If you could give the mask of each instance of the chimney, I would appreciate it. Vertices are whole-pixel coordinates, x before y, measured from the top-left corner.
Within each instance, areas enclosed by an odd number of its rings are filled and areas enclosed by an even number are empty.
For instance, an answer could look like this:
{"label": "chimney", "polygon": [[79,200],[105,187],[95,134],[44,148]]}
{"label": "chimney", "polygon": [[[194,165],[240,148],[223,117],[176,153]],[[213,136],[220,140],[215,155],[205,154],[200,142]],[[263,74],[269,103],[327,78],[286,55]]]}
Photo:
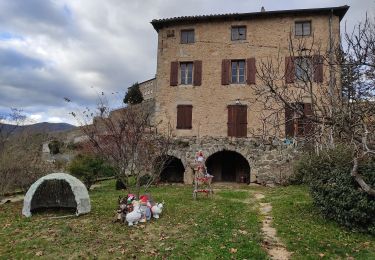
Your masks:
{"label": "chimney", "polygon": [[265,12],[265,9],[263,5],[261,8],[261,12]]}

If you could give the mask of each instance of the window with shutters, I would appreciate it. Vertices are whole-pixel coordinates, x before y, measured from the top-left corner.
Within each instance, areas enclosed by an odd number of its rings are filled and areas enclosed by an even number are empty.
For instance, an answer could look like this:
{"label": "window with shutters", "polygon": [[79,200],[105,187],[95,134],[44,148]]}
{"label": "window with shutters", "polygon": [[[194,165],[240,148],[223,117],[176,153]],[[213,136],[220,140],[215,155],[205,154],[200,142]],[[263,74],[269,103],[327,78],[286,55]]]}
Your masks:
{"label": "window with shutters", "polygon": [[241,84],[245,83],[245,60],[232,60],[231,63],[231,83],[234,84]]}
{"label": "window with shutters", "polygon": [[192,129],[192,105],[178,105],[177,108],[177,124],[176,128],[179,129]]}
{"label": "window with shutters", "polygon": [[292,103],[293,109],[288,107],[285,108],[285,121],[286,119],[285,125],[286,137],[306,137],[311,133],[312,129],[312,121],[308,117],[312,116],[312,111],[310,103]]}
{"label": "window with shutters", "polygon": [[295,67],[295,78],[299,81],[308,81],[312,79],[311,77],[312,75],[313,69],[313,65],[311,57],[297,57],[294,59]]}
{"label": "window with shutters", "polygon": [[194,29],[191,29],[187,30],[181,30],[181,43],[184,44],[194,43],[195,41],[195,34]]}
{"label": "window with shutters", "polygon": [[193,81],[193,62],[183,62],[181,63],[180,64],[180,83],[183,85],[192,85]]}
{"label": "window with shutters", "polygon": [[310,36],[311,34],[311,21],[297,21],[299,22],[295,22],[295,36]]}
{"label": "window with shutters", "polygon": [[231,29],[231,39],[232,41],[245,40],[246,38],[246,26],[233,26]]}

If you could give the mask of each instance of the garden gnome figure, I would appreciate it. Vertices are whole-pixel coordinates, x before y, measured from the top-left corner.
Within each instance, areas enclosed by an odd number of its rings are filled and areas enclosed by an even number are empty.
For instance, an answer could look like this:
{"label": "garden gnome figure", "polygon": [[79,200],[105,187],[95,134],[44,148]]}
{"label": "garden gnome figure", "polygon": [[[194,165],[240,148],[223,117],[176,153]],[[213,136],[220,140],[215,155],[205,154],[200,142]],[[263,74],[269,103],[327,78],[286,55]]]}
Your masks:
{"label": "garden gnome figure", "polygon": [[143,223],[147,221],[147,210],[149,209],[147,205],[148,200],[147,196],[144,195],[140,197],[140,207],[142,215],[140,222]]}
{"label": "garden gnome figure", "polygon": [[195,158],[196,162],[200,163],[198,164],[203,164],[204,162],[204,155],[202,150],[200,150],[200,151],[196,153],[196,157]]}

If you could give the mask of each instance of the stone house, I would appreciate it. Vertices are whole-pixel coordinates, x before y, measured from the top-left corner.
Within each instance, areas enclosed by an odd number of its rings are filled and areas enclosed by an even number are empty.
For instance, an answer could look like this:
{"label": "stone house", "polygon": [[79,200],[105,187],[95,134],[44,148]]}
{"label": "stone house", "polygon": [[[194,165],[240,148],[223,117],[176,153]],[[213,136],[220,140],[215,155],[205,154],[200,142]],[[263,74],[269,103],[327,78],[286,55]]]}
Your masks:
{"label": "stone house", "polygon": [[146,101],[151,100],[155,98],[156,84],[156,78],[153,78],[139,83],[139,88],[143,96],[143,99]]}
{"label": "stone house", "polygon": [[[201,149],[205,154],[208,171],[215,176],[214,180],[229,182],[256,182],[260,183],[281,182],[283,177],[290,172],[290,165],[295,153],[294,148],[278,143],[263,144],[255,138],[260,134],[262,123],[260,119],[261,105],[251,101],[254,96],[251,85],[261,84],[256,74],[257,62],[263,59],[280,55],[285,58],[286,83],[291,83],[301,71],[294,63],[296,59],[307,59],[309,66],[315,66],[314,82],[321,85],[327,82],[328,74],[321,63],[314,64],[314,59],[306,57],[291,57],[289,51],[289,37],[303,38],[307,41],[314,40],[322,46],[329,46],[330,41],[340,41],[340,22],[349,8],[347,5],[338,7],[258,12],[247,13],[178,17],[154,20],[151,23],[158,34],[157,67],[155,86],[155,121],[161,124],[157,126],[162,132],[172,128],[176,137],[176,145],[171,154],[174,158],[163,174],[162,180],[192,182],[194,154]],[[285,134],[279,137],[302,135],[310,127],[290,120],[285,125]],[[310,107],[309,100],[302,104],[307,111]],[[293,116],[285,111],[286,121]]]}

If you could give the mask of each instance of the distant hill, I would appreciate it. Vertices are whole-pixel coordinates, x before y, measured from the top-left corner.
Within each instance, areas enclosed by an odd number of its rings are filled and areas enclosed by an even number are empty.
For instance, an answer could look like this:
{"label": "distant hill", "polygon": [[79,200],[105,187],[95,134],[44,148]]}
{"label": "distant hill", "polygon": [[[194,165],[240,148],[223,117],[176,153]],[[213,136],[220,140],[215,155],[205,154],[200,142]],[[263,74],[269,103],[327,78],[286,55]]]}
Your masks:
{"label": "distant hill", "polygon": [[11,125],[7,124],[0,124],[0,129],[2,129],[6,132],[13,131],[14,129],[14,133],[21,133],[25,132],[34,134],[39,133],[48,133],[59,132],[68,131],[76,128],[76,126],[65,123],[55,123],[41,122],[43,123],[38,123],[30,125],[18,126]]}

